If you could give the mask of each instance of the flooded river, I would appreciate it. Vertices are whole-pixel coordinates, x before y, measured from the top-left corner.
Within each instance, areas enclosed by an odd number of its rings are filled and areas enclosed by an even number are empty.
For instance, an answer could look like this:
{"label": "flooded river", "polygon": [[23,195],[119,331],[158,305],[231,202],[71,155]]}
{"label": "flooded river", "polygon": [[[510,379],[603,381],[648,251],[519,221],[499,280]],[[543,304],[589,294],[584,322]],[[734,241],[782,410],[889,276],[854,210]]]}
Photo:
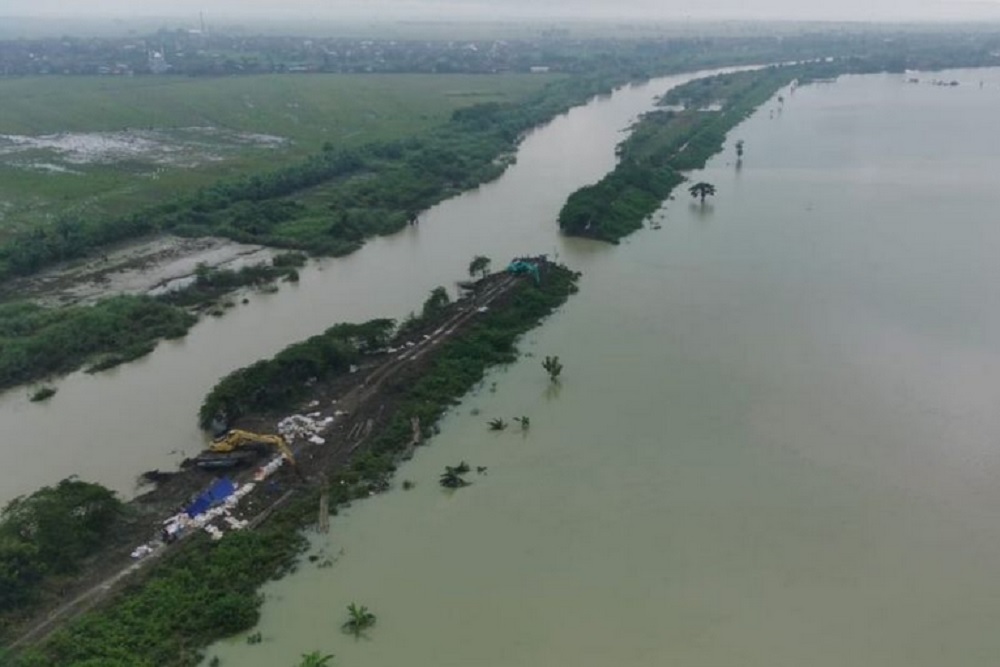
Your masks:
{"label": "flooded river", "polygon": [[279,294],[251,296],[251,303],[228,312],[224,318],[203,320],[184,340],[162,343],[150,357],[95,376],[78,373],[57,382],[58,394],[46,404],[30,403],[28,390],[14,390],[0,395],[0,457],[0,503],[71,475],[103,483],[128,496],[134,494],[137,475],[152,468],[170,469],[203,446],[203,436],[196,426],[196,413],[204,395],[226,373],[270,355],[335,323],[382,317],[402,318],[419,307],[431,289],[465,279],[469,262],[477,253],[492,256],[497,266],[516,254],[548,252],[575,264],[577,255],[605,254],[613,250],[559,237],[555,217],[570,192],[610,171],[614,165],[614,147],[633,118],[651,107],[655,95],[695,74],[660,79],[654,84],[632,86],[569,112],[525,139],[518,152],[518,162],[497,181],[446,202],[423,215],[421,224],[391,237],[374,240],[350,257],[313,263],[302,271],[298,285],[283,285]]}
{"label": "flooded river", "polygon": [[[993,666],[1000,652],[1000,518],[1000,329],[996,159],[1000,138],[1000,70],[938,74],[963,83],[957,88],[905,83],[899,75],[856,77],[786,93],[783,108],[772,101],[731,135],[746,140],[745,163],[737,170],[732,143],[695,178],[716,184],[719,194],[702,208],[680,193],[666,208],[661,230],[643,230],[618,247],[559,241],[551,222],[568,188],[610,167],[615,131],[666,84],[629,90],[564,117],[526,141],[518,166],[496,184],[437,208],[419,230],[373,244],[374,268],[361,255],[307,277],[331,285],[329,302],[314,296],[317,310],[365,312],[368,297],[397,312],[480,250],[499,258],[522,249],[555,251],[584,273],[581,292],[524,343],[522,361],[495,374],[444,421],[442,433],[398,474],[417,485],[357,504],[333,522],[330,535],[314,538],[314,554],[331,567],[305,561],[297,574],[267,586],[258,646],[237,638],[212,648],[226,666],[289,667],[310,650],[335,653],[338,666],[430,666],[676,665],[714,667]],[[310,319],[287,294],[234,315],[265,331]],[[489,469],[468,488],[446,494],[435,483],[441,469],[462,459]],[[351,601],[367,605],[379,616],[367,639],[353,640],[338,630]],[[486,419],[530,415],[530,433],[487,433]],[[546,354],[559,354],[565,365],[563,384],[553,391],[538,362]],[[217,345],[241,347],[246,355],[268,347],[240,338]],[[202,327],[185,345],[196,346],[225,321]],[[448,235],[430,242],[436,216]],[[345,295],[335,288],[344,280],[356,287]]]}
{"label": "flooded river", "polygon": [[[443,432],[399,472],[417,486],[355,504],[313,550],[331,567],[305,562],[297,574],[267,587],[258,646],[237,638],[212,648],[226,666],[291,667],[301,653],[317,649],[337,654],[338,666],[430,666],[676,665],[714,667],[888,667],[993,666],[1000,651],[1000,519],[1000,446],[1000,234],[995,162],[1000,141],[1000,70],[935,74],[962,82],[957,88],[905,83],[900,76],[851,77],[786,93],[784,106],[771,102],[731,135],[746,140],[745,163],[737,170],[731,144],[695,178],[716,184],[719,194],[701,208],[682,193],[666,207],[661,229],[640,231],[619,247],[559,238],[554,218],[569,192],[611,170],[623,127],[680,77],[628,88],[571,112],[526,138],[515,166],[496,182],[433,208],[419,227],[373,242],[351,257],[316,263],[302,273],[302,281],[198,326],[182,341],[162,344],[152,356],[103,375],[66,377],[50,404],[31,404],[22,390],[0,396],[0,497],[4,500],[75,473],[130,494],[141,470],[172,465],[201,446],[194,420],[201,398],[220,376],[339,321],[406,315],[434,287],[461,278],[472,256],[548,252],[584,272],[580,294],[524,342],[524,359],[497,374],[442,423]],[[338,630],[351,601],[368,605],[379,617],[367,640],[353,641]],[[435,485],[440,470],[463,459],[489,470],[450,495]],[[486,419],[530,415],[530,433],[487,433]],[[559,354],[565,366],[563,385],[551,388],[538,362],[545,354]]]}

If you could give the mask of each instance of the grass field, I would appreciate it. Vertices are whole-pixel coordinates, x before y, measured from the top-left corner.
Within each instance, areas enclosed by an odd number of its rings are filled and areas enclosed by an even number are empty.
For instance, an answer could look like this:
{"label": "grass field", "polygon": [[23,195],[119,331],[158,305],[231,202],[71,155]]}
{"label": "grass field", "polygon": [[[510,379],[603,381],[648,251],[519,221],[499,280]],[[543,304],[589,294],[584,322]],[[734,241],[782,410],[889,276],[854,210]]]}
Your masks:
{"label": "grass field", "polygon": [[[28,136],[80,133],[70,139],[74,148],[84,147],[82,154],[67,154],[60,146],[23,146],[23,139],[0,136],[0,233],[31,225],[66,210],[88,214],[120,214],[221,178],[279,166],[319,150],[324,143],[347,147],[416,135],[445,121],[454,109],[482,102],[516,100],[554,79],[549,75],[331,75],[315,74],[206,78],[156,77],[37,77],[0,80],[0,135]],[[159,147],[157,156],[140,150],[125,155],[88,159],[86,150],[138,135],[146,137],[150,132]],[[208,127],[226,135],[191,137],[188,129]],[[248,135],[269,135],[286,141],[253,141]]]}

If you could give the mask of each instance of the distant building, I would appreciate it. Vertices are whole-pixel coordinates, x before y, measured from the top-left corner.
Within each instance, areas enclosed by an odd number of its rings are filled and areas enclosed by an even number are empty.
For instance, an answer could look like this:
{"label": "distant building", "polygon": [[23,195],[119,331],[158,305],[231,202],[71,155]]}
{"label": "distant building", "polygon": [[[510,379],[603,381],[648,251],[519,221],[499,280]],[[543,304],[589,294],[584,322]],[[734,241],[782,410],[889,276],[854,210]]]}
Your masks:
{"label": "distant building", "polygon": [[531,66],[529,71],[532,73],[547,73],[551,70],[549,66]]}
{"label": "distant building", "polygon": [[148,54],[148,66],[151,73],[156,74],[162,74],[167,72],[171,67],[162,52],[151,50]]}

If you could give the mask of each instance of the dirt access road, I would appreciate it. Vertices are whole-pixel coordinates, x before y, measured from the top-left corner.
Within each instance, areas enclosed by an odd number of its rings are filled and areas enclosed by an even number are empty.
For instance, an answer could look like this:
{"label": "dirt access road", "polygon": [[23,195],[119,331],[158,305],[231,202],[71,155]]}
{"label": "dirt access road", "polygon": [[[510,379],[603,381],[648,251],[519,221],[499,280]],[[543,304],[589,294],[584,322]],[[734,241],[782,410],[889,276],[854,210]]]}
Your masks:
{"label": "dirt access road", "polygon": [[[498,274],[479,281],[474,292],[450,305],[444,317],[431,328],[394,343],[396,351],[367,357],[356,372],[327,383],[319,383],[298,412],[321,413],[319,418],[334,416],[334,421],[321,435],[327,441],[320,446],[305,441],[292,443],[301,477],[285,466],[273,479],[274,485],[259,485],[242,500],[234,515],[249,522],[248,530],[262,523],[273,511],[295,493],[320,484],[368,450],[366,446],[391,419],[401,397],[394,389],[418,378],[433,361],[439,345],[459,334],[486,309],[500,306],[510,290],[518,281],[532,278]],[[42,641],[66,623],[110,599],[126,585],[149,573],[163,556],[185,547],[188,538],[199,531],[193,530],[169,546],[156,539],[164,520],[212,480],[202,470],[190,469],[173,474],[158,487],[129,503],[130,514],[140,517],[118,535],[113,544],[94,557],[81,575],[60,591],[59,597],[26,619],[12,635],[19,637],[7,647],[14,651]],[[243,419],[237,426],[259,432],[274,433],[280,417]],[[133,548],[152,539],[153,552],[138,561],[129,556]],[[252,480],[252,469],[233,475],[238,483]]]}

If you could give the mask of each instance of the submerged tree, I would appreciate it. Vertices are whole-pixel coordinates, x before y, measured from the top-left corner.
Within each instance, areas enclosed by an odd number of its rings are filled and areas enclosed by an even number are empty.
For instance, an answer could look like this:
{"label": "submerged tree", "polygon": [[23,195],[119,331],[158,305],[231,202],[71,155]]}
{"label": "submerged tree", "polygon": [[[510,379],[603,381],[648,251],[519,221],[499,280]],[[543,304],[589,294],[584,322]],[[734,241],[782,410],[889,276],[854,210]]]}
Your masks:
{"label": "submerged tree", "polygon": [[330,662],[335,657],[331,654],[321,655],[319,651],[314,651],[308,654],[303,654],[301,662],[296,667],[328,667]]}
{"label": "submerged tree", "polygon": [[445,470],[441,475],[439,481],[440,485],[445,488],[456,489],[472,484],[461,476],[468,473],[470,469],[469,465],[464,460],[457,466],[446,466]]}
{"label": "submerged tree", "polygon": [[744,152],[744,140],[740,139],[735,144],[736,153],[738,159],[742,159]]}
{"label": "submerged tree", "polygon": [[701,204],[704,204],[706,196],[714,196],[716,192],[715,186],[706,182],[699,182],[687,188],[693,197],[700,198]]}
{"label": "submerged tree", "polygon": [[496,431],[501,431],[506,429],[508,425],[502,418],[496,418],[489,421],[488,424],[489,430]]}
{"label": "submerged tree", "polygon": [[470,263],[468,268],[468,272],[471,277],[475,277],[478,273],[483,279],[488,275],[491,263],[490,258],[482,255],[476,255]]}
{"label": "submerged tree", "polygon": [[527,416],[521,416],[519,417],[515,417],[514,420],[519,423],[523,431],[527,431],[530,426],[530,418]]}
{"label": "submerged tree", "polygon": [[558,356],[546,356],[542,364],[543,367],[549,375],[551,381],[557,382],[563,368]]}
{"label": "submerged tree", "polygon": [[368,610],[366,606],[360,606],[353,602],[347,606],[349,617],[342,627],[345,631],[358,636],[366,629],[374,625],[376,621],[376,616]]}

